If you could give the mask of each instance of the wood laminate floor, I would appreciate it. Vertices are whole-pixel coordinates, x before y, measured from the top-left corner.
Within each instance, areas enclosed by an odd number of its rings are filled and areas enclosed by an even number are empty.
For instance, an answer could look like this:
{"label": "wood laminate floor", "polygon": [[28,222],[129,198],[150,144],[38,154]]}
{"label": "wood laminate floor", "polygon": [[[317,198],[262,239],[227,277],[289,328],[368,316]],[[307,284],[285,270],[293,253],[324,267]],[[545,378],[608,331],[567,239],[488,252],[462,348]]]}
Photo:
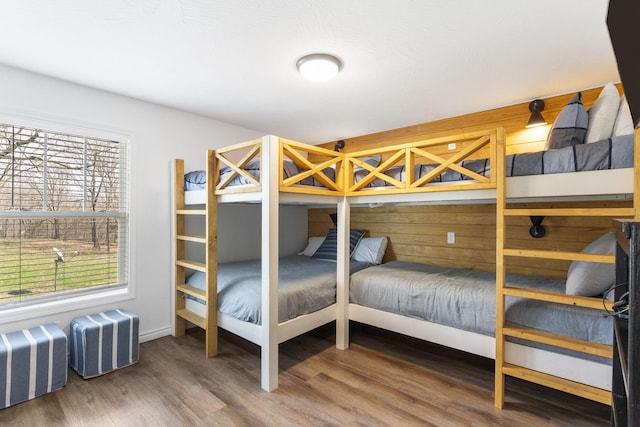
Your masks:
{"label": "wood laminate floor", "polygon": [[182,338],[167,337],[142,344],[138,364],[89,380],[83,380],[70,370],[68,384],[61,390],[0,411],[0,426],[15,426],[320,426],[602,426],[609,425],[610,407],[512,378],[507,380],[505,409],[499,410],[493,407],[493,361],[358,324],[352,326],[352,346],[344,352],[335,348],[335,333],[330,325],[283,343],[280,348],[280,387],[272,393],[261,391],[259,384],[260,372],[259,347],[225,332],[221,332],[219,356],[209,359],[204,358],[204,336],[194,329]]}

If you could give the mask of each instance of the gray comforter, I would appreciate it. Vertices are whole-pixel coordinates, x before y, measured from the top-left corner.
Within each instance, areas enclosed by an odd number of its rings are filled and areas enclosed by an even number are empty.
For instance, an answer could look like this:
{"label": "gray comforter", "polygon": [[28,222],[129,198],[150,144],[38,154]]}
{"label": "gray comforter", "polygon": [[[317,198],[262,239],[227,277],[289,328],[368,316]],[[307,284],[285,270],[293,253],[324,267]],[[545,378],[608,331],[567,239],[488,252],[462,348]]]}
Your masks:
{"label": "gray comforter", "polygon": [[[351,279],[350,290],[350,301],[356,304],[491,336],[495,335],[495,273],[393,261],[382,265],[371,267],[354,274]],[[603,316],[605,311],[518,298],[507,297],[506,323],[518,326],[523,326],[579,339],[607,344],[612,342],[612,319]],[[507,275],[508,286],[544,290],[565,293],[565,281],[529,276]]]}
{"label": "gray comforter", "polygon": [[[336,262],[324,261],[301,255],[280,258],[279,275],[278,321],[282,322],[304,314],[312,313],[336,302]],[[218,264],[218,307],[221,312],[247,322],[261,324],[261,260],[253,260]],[[204,289],[203,273],[196,272],[187,279],[187,283],[197,288]],[[366,262],[351,261],[350,269],[352,273],[368,266]]]}

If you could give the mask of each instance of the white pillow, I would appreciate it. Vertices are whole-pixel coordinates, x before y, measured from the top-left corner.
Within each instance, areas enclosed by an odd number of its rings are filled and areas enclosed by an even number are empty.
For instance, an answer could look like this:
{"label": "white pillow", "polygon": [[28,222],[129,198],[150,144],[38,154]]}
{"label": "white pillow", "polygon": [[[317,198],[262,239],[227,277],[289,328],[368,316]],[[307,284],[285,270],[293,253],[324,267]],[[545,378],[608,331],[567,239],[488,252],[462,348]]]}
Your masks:
{"label": "white pillow", "polygon": [[[570,295],[595,296],[600,295],[612,286],[615,281],[615,264],[601,263],[578,261],[573,261],[570,266],[568,271],[566,285],[566,293]],[[614,233],[610,232],[602,236],[594,241],[581,251],[582,253],[599,254],[606,254],[611,255],[615,254],[615,249],[616,241]]]}
{"label": "white pillow", "polygon": [[325,236],[315,236],[309,238],[308,243],[305,249],[297,255],[299,255],[312,256],[322,244],[325,240]]}
{"label": "white pillow", "polygon": [[589,122],[585,139],[585,143],[591,143],[606,139],[611,137],[618,112],[620,101],[620,96],[617,89],[612,83],[608,83],[602,90],[599,96],[589,111]]}
{"label": "white pillow", "polygon": [[619,136],[624,135],[633,134],[634,130],[633,122],[628,103],[627,104],[626,95],[623,95],[620,102],[619,108],[616,119],[614,125],[612,136]]}
{"label": "white pillow", "polygon": [[352,257],[356,261],[361,261],[373,264],[379,264],[381,263],[385,253],[387,245],[387,237],[372,237],[368,238],[363,238],[356,248]]}

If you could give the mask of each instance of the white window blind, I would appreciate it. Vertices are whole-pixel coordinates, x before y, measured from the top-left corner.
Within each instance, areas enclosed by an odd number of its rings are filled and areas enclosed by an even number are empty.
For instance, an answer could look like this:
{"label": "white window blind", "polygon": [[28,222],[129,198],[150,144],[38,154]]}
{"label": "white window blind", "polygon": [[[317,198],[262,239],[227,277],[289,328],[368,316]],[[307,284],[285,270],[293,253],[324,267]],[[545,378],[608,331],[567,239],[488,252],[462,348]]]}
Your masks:
{"label": "white window blind", "polygon": [[126,142],[93,138],[7,124],[0,124],[0,309],[4,306],[40,302],[44,299],[63,298],[83,292],[91,292],[108,288],[126,286],[128,278],[128,258],[127,151]]}

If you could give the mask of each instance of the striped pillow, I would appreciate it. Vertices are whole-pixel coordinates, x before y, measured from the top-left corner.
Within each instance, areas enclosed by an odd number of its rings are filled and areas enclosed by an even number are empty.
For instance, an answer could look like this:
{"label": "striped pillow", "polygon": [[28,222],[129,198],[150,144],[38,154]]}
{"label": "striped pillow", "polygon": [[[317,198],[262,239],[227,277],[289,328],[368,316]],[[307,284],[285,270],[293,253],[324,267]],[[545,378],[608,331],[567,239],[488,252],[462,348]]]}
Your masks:
{"label": "striped pillow", "polygon": [[549,133],[545,149],[558,149],[584,143],[589,121],[589,116],[581,100],[582,93],[577,93],[573,99],[563,108],[554,123]]}
{"label": "striped pillow", "polygon": [[[324,241],[312,256],[314,258],[322,260],[336,261],[337,257],[337,230],[333,228],[328,231],[328,232]],[[351,229],[349,238],[350,240],[350,247],[349,256],[352,255],[356,247],[366,232],[366,230],[355,230]]]}

